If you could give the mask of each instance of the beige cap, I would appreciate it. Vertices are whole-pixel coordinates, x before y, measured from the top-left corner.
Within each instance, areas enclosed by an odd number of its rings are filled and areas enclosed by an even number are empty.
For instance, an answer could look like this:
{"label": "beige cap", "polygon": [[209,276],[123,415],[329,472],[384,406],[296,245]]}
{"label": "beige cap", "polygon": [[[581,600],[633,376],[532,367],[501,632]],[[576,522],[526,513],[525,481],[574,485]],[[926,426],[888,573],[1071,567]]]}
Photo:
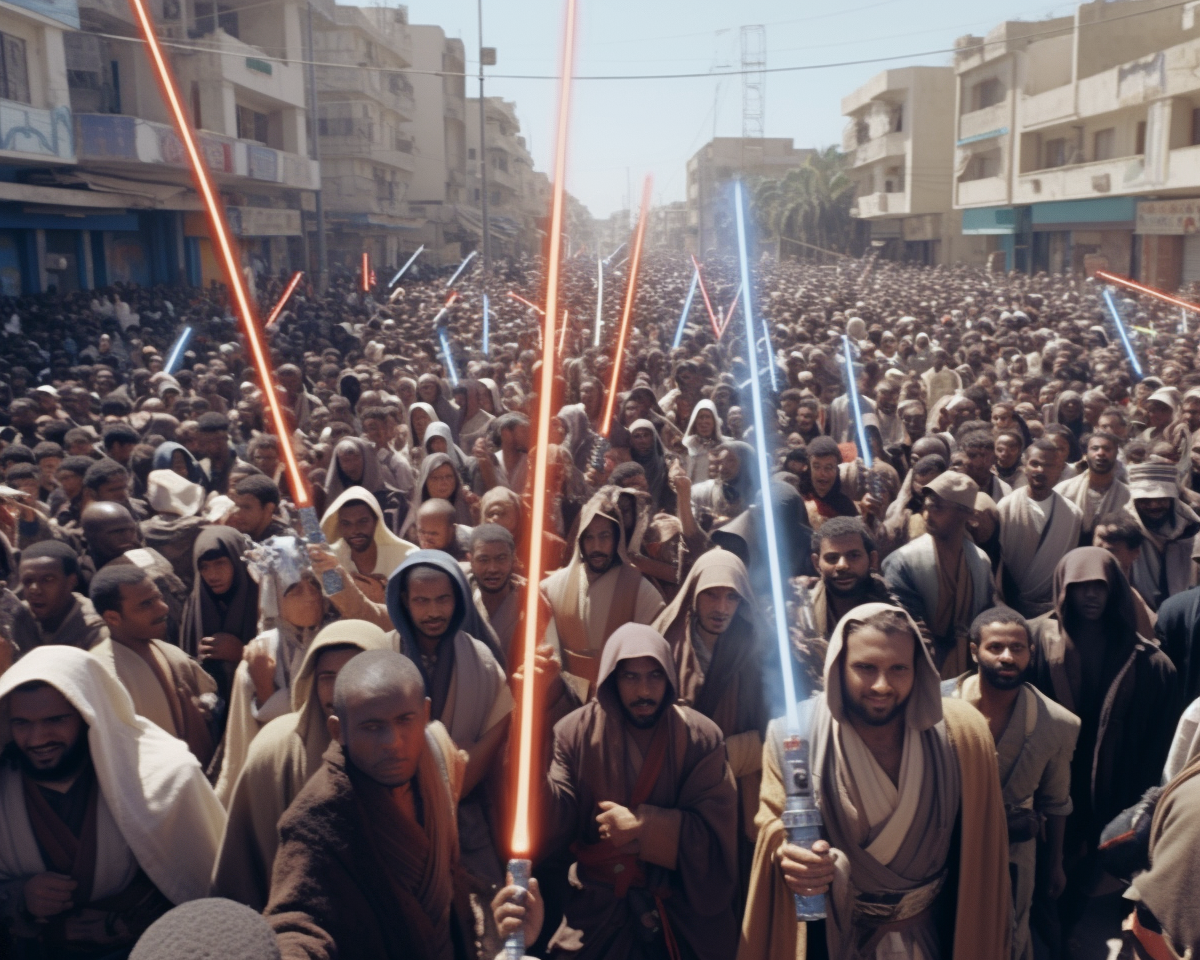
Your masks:
{"label": "beige cap", "polygon": [[994,508],[995,504],[991,497],[981,491],[976,483],[968,476],[953,470],[947,470],[923,486],[923,493],[932,492],[945,501],[977,511]]}
{"label": "beige cap", "polygon": [[147,486],[147,502],[156,513],[164,513],[187,517],[196,515],[203,504],[206,495],[203,487],[168,469],[153,470],[149,475]]}

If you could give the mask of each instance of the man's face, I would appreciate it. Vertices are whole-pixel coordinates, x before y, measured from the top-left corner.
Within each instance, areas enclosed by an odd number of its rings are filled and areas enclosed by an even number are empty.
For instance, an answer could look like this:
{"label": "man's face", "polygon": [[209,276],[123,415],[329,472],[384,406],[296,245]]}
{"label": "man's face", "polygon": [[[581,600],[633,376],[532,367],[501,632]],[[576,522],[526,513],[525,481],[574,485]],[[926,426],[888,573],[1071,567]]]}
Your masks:
{"label": "man's face", "polygon": [[664,707],[668,683],[667,676],[661,664],[653,657],[646,656],[623,660],[618,663],[616,670],[618,693],[626,719],[636,728],[647,729],[656,725]]}
{"label": "man's face", "polygon": [[802,432],[807,433],[813,429],[816,421],[816,412],[810,405],[798,405],[795,415],[795,421],[798,427]]}
{"label": "man's face", "polygon": [[590,382],[586,382],[580,388],[580,399],[585,408],[591,408],[598,402],[600,394],[595,385]]}
{"label": "man's face", "polygon": [[217,431],[202,431],[198,433],[198,442],[203,456],[211,458],[220,459],[227,455],[229,442],[227,431],[215,430]]}
{"label": "man's face", "polygon": [[995,461],[994,447],[980,445],[965,450],[965,473],[982,489],[990,486],[992,467]]}
{"label": "man's face", "polygon": [[88,538],[88,545],[92,552],[107,560],[124,554],[128,551],[140,547],[138,528],[132,517],[125,516],[105,519]]}
{"label": "man's face", "polygon": [[54,479],[63,459],[56,456],[47,456],[38,461],[38,465],[40,473],[40,480],[41,486],[48,489],[54,487]]}
{"label": "man's face", "polygon": [[455,613],[456,595],[449,574],[430,568],[418,568],[409,574],[405,591],[402,595],[405,606],[418,631],[427,638],[433,640],[441,638],[446,632]]}
{"label": "man's face", "polygon": [[1117,451],[1115,445],[1104,437],[1094,437],[1089,440],[1086,455],[1086,459],[1090,472],[1100,475],[1110,474],[1117,462]]}
{"label": "man's face", "polygon": [[110,502],[125,503],[128,498],[128,478],[120,474],[103,483],[94,491],[97,502]]}
{"label": "man's face", "polygon": [[333,699],[334,687],[337,676],[347,663],[362,650],[353,646],[328,648],[320,653],[314,666],[315,688],[319,704],[326,720],[333,715]]}
{"label": "man's face", "polygon": [[346,541],[353,553],[362,553],[368,550],[373,543],[377,520],[376,514],[365,505],[351,503],[339,509],[337,526],[339,536]]}
{"label": "man's face", "polygon": [[454,540],[455,534],[454,523],[441,516],[419,516],[417,522],[417,533],[418,545],[423,549],[432,549],[448,551]]}
{"label": "man's face", "polygon": [[489,503],[483,512],[482,522],[499,524],[515,536],[517,532],[518,522],[518,515],[515,506],[507,500],[497,500]]}
{"label": "man's face", "polygon": [[598,574],[606,572],[613,564],[618,554],[617,528],[615,522],[604,516],[597,516],[593,518],[582,534],[580,544],[584,559],[591,571]]}
{"label": "man's face", "polygon": [[995,690],[1012,690],[1021,684],[1031,662],[1031,648],[1026,630],[1018,624],[1006,623],[993,623],[981,629],[980,642],[970,644],[971,652],[978,663],[982,679]]}
{"label": "man's face", "polygon": [[458,480],[454,467],[449,463],[443,463],[430,472],[426,482],[426,489],[429,497],[439,499],[449,500],[454,496]]}
{"label": "man's face", "polygon": [[922,515],[928,532],[936,539],[949,541],[960,535],[965,528],[968,515],[959,506],[944,499],[931,491],[925,491]]}
{"label": "man's face", "polygon": [[83,478],[78,474],[70,470],[65,470],[61,469],[56,472],[56,478],[65,495],[72,500],[80,494],[83,488]]}
{"label": "man's face", "polygon": [[52,620],[65,613],[73,601],[72,592],[77,588],[78,576],[64,574],[61,560],[50,557],[24,559],[20,564],[19,573],[23,596],[35,618],[41,621]]}
{"label": "man's face", "polygon": [[1003,470],[1011,469],[1017,463],[1021,453],[1021,446],[1012,436],[1005,435],[995,438],[994,444],[995,462]]}
{"label": "man's face", "polygon": [[1175,498],[1165,497],[1151,498],[1135,499],[1134,504],[1140,518],[1146,527],[1152,529],[1158,529],[1167,523],[1173,514]]}
{"label": "man's face", "polygon": [[415,692],[386,690],[348,697],[345,717],[336,717],[338,737],[354,766],[377,783],[390,788],[400,787],[410,782],[415,774],[425,745],[425,730],[429,716],[429,700]]}
{"label": "man's face", "polygon": [[290,394],[294,396],[298,395],[301,391],[303,386],[302,381],[302,377],[298,369],[287,367],[278,371],[277,376],[278,382]]}
{"label": "man's face", "polygon": [[312,576],[306,576],[290,586],[280,599],[280,615],[286,621],[299,628],[306,629],[319,627],[324,619],[325,607],[321,588]]}
{"label": "man's face", "polygon": [[1127,425],[1120,417],[1113,415],[1102,415],[1097,425],[1098,429],[1104,432],[1112,434],[1120,439],[1125,439],[1128,429]]}
{"label": "man's face", "polygon": [[1118,538],[1112,528],[1099,524],[1094,531],[1093,540],[1093,545],[1106,550],[1117,560],[1118,564],[1128,576],[1140,553],[1140,547],[1130,547],[1122,540]]}
{"label": "man's face", "polygon": [[1200,472],[1200,439],[1199,441],[1194,442],[1190,450],[1190,459],[1192,470],[1196,472]]}
{"label": "man's face", "polygon": [[695,597],[695,612],[702,630],[711,635],[720,636],[727,630],[737,612],[742,599],[735,589],[727,587],[713,587],[700,591]]}
{"label": "man's face", "polygon": [[650,454],[654,447],[654,435],[652,430],[648,428],[640,428],[632,432],[631,437],[631,448],[635,454],[643,456]]}
{"label": "man's face", "polygon": [[1187,424],[1189,430],[1195,433],[1200,427],[1200,398],[1193,397],[1186,399],[1183,403],[1183,418]]}
{"label": "man's face", "polygon": [[856,534],[821,541],[819,552],[814,553],[814,563],[828,590],[837,595],[850,595],[865,585],[870,575],[871,556],[866,549],[862,537]]}
{"label": "man's face", "polygon": [[830,492],[837,478],[838,472],[838,458],[831,456],[823,456],[821,457],[810,457],[809,465],[812,484],[817,495],[823,497]]}
{"label": "man's face", "polygon": [[895,415],[898,403],[898,389],[889,386],[887,387],[880,386],[877,390],[877,409],[882,413],[889,416]]}
{"label": "man's face", "polygon": [[724,483],[730,483],[740,475],[741,460],[736,453],[728,449],[718,450],[715,461],[717,477]]}
{"label": "man's face", "polygon": [[374,417],[363,420],[363,427],[366,439],[376,447],[381,448],[387,447],[390,439],[386,421]]}
{"label": "man's face", "polygon": [[492,594],[500,593],[507,588],[510,582],[514,566],[514,555],[512,549],[502,541],[479,543],[472,552],[471,559],[472,572],[482,591]]}
{"label": "man's face", "polygon": [[1067,589],[1067,608],[1084,620],[1095,622],[1103,617],[1107,604],[1109,589],[1106,581],[1097,580],[1068,584]]}
{"label": "man's face", "polygon": [[1031,448],[1026,459],[1024,471],[1031,491],[1040,497],[1046,495],[1051,489],[1053,478],[1061,472],[1057,463],[1057,456],[1036,448]]}
{"label": "man's face", "polygon": [[1170,423],[1173,415],[1170,407],[1166,404],[1156,400],[1148,400],[1145,405],[1145,409],[1148,426],[1154,429],[1162,429]]}
{"label": "man's face", "polygon": [[352,483],[359,483],[363,478],[365,465],[362,453],[356,445],[350,444],[338,450],[337,458],[340,469]]}
{"label": "man's face", "polygon": [[148,578],[135,585],[124,585],[120,586],[121,611],[105,611],[103,618],[115,636],[136,641],[162,640],[166,637],[169,609],[154,581]]}
{"label": "man's face", "polygon": [[885,726],[900,715],[905,708],[914,683],[915,639],[911,633],[886,633],[874,627],[864,626],[854,631],[847,640],[844,656],[845,668],[842,679],[844,703],[849,714],[870,726]]}
{"label": "man's face", "polygon": [[276,505],[271,503],[263,504],[252,494],[239,494],[235,492],[232,496],[235,507],[227,519],[227,524],[235,529],[252,536],[256,536],[266,529],[275,513]]}
{"label": "man's face", "polygon": [[910,441],[914,442],[925,435],[927,427],[927,414],[921,408],[909,408],[901,418]]}
{"label": "man's face", "polygon": [[21,766],[35,782],[54,783],[69,779],[78,771],[88,756],[87,727],[80,714],[56,688],[45,684],[32,691],[15,691],[9,696],[10,726],[14,744],[19,752]]}
{"label": "man's face", "polygon": [[431,380],[422,382],[418,384],[417,392],[421,401],[431,404],[435,403],[439,395],[439,389],[437,383]]}

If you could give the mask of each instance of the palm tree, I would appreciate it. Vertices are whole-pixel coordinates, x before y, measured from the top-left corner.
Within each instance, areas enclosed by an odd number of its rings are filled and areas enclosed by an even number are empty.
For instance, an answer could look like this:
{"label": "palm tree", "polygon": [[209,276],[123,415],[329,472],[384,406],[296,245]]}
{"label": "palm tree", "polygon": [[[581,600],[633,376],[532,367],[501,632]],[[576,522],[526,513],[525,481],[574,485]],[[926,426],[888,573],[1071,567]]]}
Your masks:
{"label": "palm tree", "polygon": [[783,178],[762,180],[753,193],[754,208],[761,234],[775,239],[778,248],[786,240],[798,241],[827,250],[853,255],[861,251],[858,225],[850,213],[855,194],[855,185],[846,173],[847,157],[834,146],[811,153],[804,165],[789,171]]}

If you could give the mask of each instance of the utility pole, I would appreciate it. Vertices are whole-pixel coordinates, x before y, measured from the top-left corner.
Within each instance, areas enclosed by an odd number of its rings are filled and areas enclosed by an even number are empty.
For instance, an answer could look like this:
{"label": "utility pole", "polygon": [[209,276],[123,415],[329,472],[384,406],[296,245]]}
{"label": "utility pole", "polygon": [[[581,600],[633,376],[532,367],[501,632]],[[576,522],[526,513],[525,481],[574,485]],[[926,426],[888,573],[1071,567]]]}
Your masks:
{"label": "utility pole", "polygon": [[[308,69],[307,78],[310,130],[310,155],[319,166],[320,160],[318,106],[316,93],[315,70],[315,53],[313,37],[312,0],[308,0],[307,9],[307,25]],[[324,293],[328,286],[328,263],[323,205],[323,191],[320,179],[315,196],[315,208],[318,270],[317,283],[318,291]]]}
{"label": "utility pole", "polygon": [[490,276],[490,229],[488,203],[486,136],[486,105],[484,89],[484,68],[486,60],[495,63],[495,50],[491,50],[489,55],[483,44],[483,31],[482,0],[477,0],[479,43],[479,100],[480,134],[479,160],[481,191],[481,209],[483,225],[482,242],[482,265],[485,278]]}

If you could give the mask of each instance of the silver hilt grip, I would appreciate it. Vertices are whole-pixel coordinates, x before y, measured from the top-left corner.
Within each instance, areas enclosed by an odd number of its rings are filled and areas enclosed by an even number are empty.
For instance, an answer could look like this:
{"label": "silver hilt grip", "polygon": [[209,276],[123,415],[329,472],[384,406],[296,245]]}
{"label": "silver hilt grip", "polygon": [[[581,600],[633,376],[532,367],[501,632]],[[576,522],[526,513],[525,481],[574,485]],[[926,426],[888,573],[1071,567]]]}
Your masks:
{"label": "silver hilt grip", "polygon": [[[306,541],[311,544],[327,544],[326,539],[320,527],[319,521],[314,507],[309,506],[299,508],[299,513]],[[325,594],[331,596],[342,591],[344,587],[343,579],[335,569],[322,574],[322,583]]]}
{"label": "silver hilt grip", "polygon": [[[518,887],[523,891],[528,891],[531,868],[531,861],[527,859],[509,859],[507,869],[512,878],[512,885]],[[523,925],[506,939],[504,949],[505,960],[521,960],[525,955],[526,948]],[[520,902],[523,906],[527,899],[527,894],[523,893]]]}
{"label": "silver hilt grip", "polygon": [[[822,818],[813,795],[809,764],[809,744],[797,734],[790,733],[784,737],[784,753],[786,800],[782,817],[789,843],[807,848],[821,838]],[[806,922],[825,919],[826,914],[824,895],[802,896],[794,893],[797,920]]]}

